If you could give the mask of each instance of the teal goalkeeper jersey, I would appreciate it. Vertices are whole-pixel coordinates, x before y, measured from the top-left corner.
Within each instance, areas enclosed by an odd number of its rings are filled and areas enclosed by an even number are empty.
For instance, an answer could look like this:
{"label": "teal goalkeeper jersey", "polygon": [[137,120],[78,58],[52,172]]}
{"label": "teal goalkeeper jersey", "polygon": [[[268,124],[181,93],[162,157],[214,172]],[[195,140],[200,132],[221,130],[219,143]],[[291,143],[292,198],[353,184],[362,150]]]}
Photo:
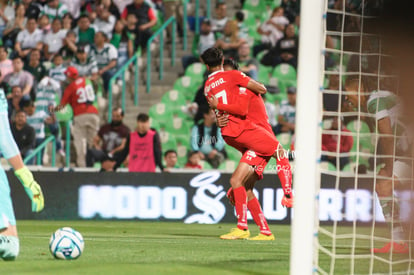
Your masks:
{"label": "teal goalkeeper jersey", "polygon": [[8,118],[8,106],[6,96],[4,90],[0,88],[0,145],[0,153],[7,159],[15,156],[19,154],[19,151],[17,146],[12,135]]}

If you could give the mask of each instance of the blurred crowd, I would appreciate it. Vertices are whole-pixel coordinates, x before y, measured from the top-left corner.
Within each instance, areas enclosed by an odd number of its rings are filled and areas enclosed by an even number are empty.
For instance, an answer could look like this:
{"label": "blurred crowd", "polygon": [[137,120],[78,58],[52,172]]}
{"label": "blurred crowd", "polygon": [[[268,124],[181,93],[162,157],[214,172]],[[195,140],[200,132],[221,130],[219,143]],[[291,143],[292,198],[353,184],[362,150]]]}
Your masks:
{"label": "blurred crowd", "polygon": [[[177,29],[179,36],[183,35],[182,0],[165,0],[0,0],[0,86],[6,91],[9,102],[9,116],[14,134],[22,153],[25,158],[50,135],[56,136],[58,155],[65,156],[64,144],[67,121],[78,116],[76,134],[72,131],[76,154],[72,158],[78,167],[93,166],[100,162],[103,170],[113,170],[122,165],[128,167],[132,152],[124,152],[133,140],[133,134],[123,122],[124,110],[118,108],[112,109],[112,121],[105,124],[106,111],[99,109],[98,99],[107,97],[110,79],[138,50],[145,51],[148,41],[156,27],[170,16],[176,16],[178,24]],[[270,121],[276,135],[285,134],[294,135],[296,95],[296,70],[298,55],[298,33],[300,25],[300,2],[296,0],[270,1],[258,1],[262,10],[250,8],[258,2],[246,0],[229,16],[228,5],[238,4],[225,1],[213,1],[212,18],[202,17],[200,23],[200,32],[194,35],[192,53],[181,58],[184,71],[194,63],[200,62],[199,57],[204,50],[214,46],[222,49],[226,57],[238,63],[242,72],[266,84],[270,93],[264,98]],[[188,134],[189,144],[188,160],[184,166],[190,168],[201,168],[200,161],[208,162],[212,168],[217,168],[228,158],[220,130],[216,125],[214,113],[209,109],[201,86],[192,88],[194,92],[194,100],[182,108],[192,121],[194,125]],[[59,105],[69,85],[79,78],[85,79],[85,102],[96,107],[100,119],[85,120],[80,118],[71,102],[54,112]],[[149,145],[153,148],[151,158],[156,166],[162,170],[178,168],[176,148],[161,149],[160,135],[156,130]],[[138,140],[154,129],[147,125],[152,118],[145,114],[138,114],[137,129],[141,129]],[[286,66],[293,76],[287,83],[282,79],[270,80],[276,72],[283,71]],[[171,39],[171,28],[167,28],[167,48]]]}

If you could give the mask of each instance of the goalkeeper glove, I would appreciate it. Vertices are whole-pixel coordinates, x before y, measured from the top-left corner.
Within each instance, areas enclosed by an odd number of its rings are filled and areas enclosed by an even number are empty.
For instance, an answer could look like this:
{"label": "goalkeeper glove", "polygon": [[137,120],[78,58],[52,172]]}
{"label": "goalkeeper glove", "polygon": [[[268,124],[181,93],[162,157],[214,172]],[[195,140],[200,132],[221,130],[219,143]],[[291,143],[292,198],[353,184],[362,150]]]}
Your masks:
{"label": "goalkeeper glove", "polygon": [[32,202],[32,211],[35,212],[39,212],[43,210],[44,206],[44,199],[40,185],[35,181],[32,174],[28,168],[27,167],[23,167],[23,168],[16,170],[15,173],[16,176],[22,184],[27,194],[28,195]]}

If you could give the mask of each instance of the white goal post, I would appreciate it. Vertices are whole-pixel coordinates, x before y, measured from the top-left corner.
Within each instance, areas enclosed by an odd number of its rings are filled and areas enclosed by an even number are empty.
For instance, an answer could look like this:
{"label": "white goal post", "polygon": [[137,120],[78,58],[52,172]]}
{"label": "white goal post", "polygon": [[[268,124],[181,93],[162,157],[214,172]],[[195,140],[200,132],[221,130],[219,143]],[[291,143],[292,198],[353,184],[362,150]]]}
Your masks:
{"label": "white goal post", "polygon": [[324,10],[326,5],[325,0],[306,0],[301,2],[301,23],[299,39],[298,82],[298,90],[297,101],[296,126],[295,130],[296,136],[295,144],[296,154],[294,177],[294,190],[295,194],[293,222],[292,220],[291,244],[290,275],[305,275],[314,273],[314,257],[316,257],[314,247],[315,235],[317,231],[317,224],[318,219],[315,200],[320,183],[319,162],[321,151],[321,137],[322,101],[321,88],[323,81],[323,68],[324,28]]}

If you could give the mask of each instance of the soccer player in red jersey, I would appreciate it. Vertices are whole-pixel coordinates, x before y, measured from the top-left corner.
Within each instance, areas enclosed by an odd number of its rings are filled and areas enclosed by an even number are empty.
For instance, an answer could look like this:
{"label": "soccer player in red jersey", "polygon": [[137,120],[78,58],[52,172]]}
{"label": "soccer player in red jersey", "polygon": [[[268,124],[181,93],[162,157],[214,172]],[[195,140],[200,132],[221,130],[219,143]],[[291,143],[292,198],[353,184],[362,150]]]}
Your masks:
{"label": "soccer player in red jersey", "polygon": [[[250,212],[256,224],[260,229],[260,233],[256,236],[248,239],[251,240],[270,241],[275,239],[269,227],[258,200],[253,192],[254,184],[259,180],[263,178],[263,172],[270,158],[257,155],[252,151],[248,150],[243,155],[240,161],[250,165],[249,173],[242,184],[245,187],[247,196],[247,208]],[[265,128],[269,133],[273,134],[272,128],[268,122],[263,100],[260,96],[250,92],[250,103],[247,118],[259,126]],[[234,70],[239,70],[238,65],[234,60],[226,59],[224,61],[223,67],[225,71]],[[225,116],[218,116],[217,123],[220,128],[227,126],[227,115]],[[233,206],[235,205],[234,194],[232,187],[227,191],[227,196]],[[233,231],[228,234],[221,235],[221,239],[234,239]],[[263,117],[266,117],[266,120],[262,120]],[[257,112],[252,111],[257,109]]]}
{"label": "soccer player in red jersey", "polygon": [[73,110],[74,115],[72,132],[74,139],[74,145],[76,150],[77,160],[77,167],[86,167],[86,152],[84,144],[84,140],[86,140],[88,145],[92,146],[94,138],[99,128],[99,120],[98,111],[93,104],[95,100],[95,95],[92,84],[88,80],[83,77],[79,77],[78,71],[75,67],[69,66],[65,72],[67,79],[70,83],[65,90],[63,96],[59,105],[55,107],[56,112],[62,109],[68,104],[70,104]]}
{"label": "soccer player in red jersey", "polygon": [[[278,173],[285,195],[282,201],[282,206],[292,207],[293,201],[291,190],[291,171],[288,159],[284,157],[284,151],[274,135],[265,128],[259,126],[248,118],[249,105],[252,95],[250,91],[253,91],[256,95],[266,93],[266,88],[261,84],[251,79],[239,71],[223,71],[223,55],[220,49],[215,48],[211,48],[202,53],[202,59],[211,73],[208,78],[205,84],[205,95],[209,101],[213,97],[219,100],[216,107],[221,113],[229,112],[228,125],[222,128],[222,134],[226,143],[234,147],[246,155],[246,159],[251,158],[256,155],[267,157],[275,157],[278,161]],[[238,227],[228,234],[228,239],[241,239],[246,238],[250,235],[247,229],[247,197],[246,190],[243,184],[249,176],[250,165],[244,162],[240,162],[230,180],[234,195],[236,212],[238,217]],[[263,116],[262,112],[252,109],[250,115],[254,117],[261,123],[267,120],[267,115]],[[246,154],[250,152],[250,156]]]}

